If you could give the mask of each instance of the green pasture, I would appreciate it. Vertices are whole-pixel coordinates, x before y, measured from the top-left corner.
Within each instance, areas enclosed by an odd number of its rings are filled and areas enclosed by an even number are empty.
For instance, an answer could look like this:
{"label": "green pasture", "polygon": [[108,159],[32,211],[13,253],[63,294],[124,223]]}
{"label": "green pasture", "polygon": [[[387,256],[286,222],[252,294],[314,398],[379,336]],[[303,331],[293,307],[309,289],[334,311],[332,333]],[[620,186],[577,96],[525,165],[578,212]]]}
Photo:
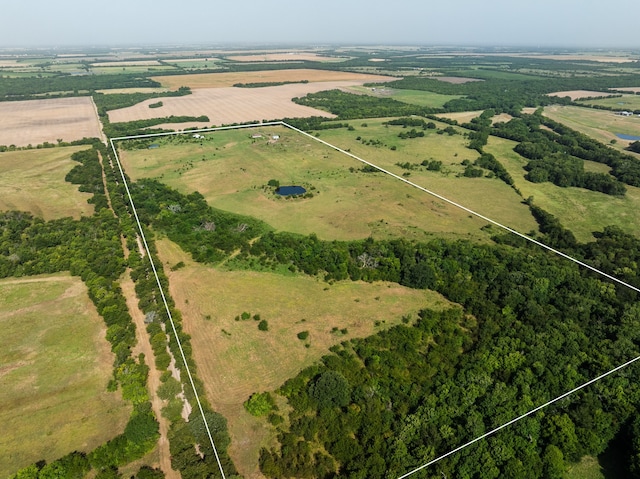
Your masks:
{"label": "green pasture", "polygon": [[[550,183],[531,183],[524,178],[526,172],[523,168],[529,161],[513,151],[516,142],[490,136],[486,151],[491,153],[500,161],[513,177],[516,187],[521,191],[523,198],[533,197],[534,203],[560,219],[563,226],[571,230],[580,241],[593,241],[592,231],[600,231],[607,225],[615,225],[627,232],[635,235],[639,234],[637,226],[640,221],[640,188],[628,186],[625,197],[616,197],[576,187],[561,188]],[[585,170],[604,172],[603,165],[585,161]]]}
{"label": "green pasture", "polygon": [[113,355],[105,338],[104,324],[88,297],[86,288],[79,278],[59,274],[22,278],[11,278],[0,280],[0,323],[3,333],[3,346],[0,350],[0,422],[3,426],[0,436],[0,477],[6,477],[20,468],[43,459],[49,462],[75,450],[87,452],[122,432],[131,412],[118,393],[107,392],[106,388],[112,372]]}
{"label": "green pasture", "polygon": [[[127,173],[134,179],[145,177],[156,178],[185,193],[199,191],[212,206],[261,219],[276,229],[305,234],[316,233],[320,238],[345,240],[372,237],[380,238],[401,237],[424,239],[436,235],[458,238],[486,239],[488,234],[480,229],[487,223],[385,174],[361,172],[362,163],[300,134],[283,127],[264,127],[255,129],[222,131],[207,134],[204,141],[193,139],[188,135],[175,139],[158,139],[159,148],[123,151],[121,155]],[[368,120],[369,128],[357,127],[357,131],[337,130],[323,130],[320,137],[352,151],[371,161],[385,164],[448,155],[448,163],[478,156],[464,147],[462,136],[448,137],[439,135],[429,143],[422,143],[424,151],[419,155],[407,145],[420,146],[418,140],[401,140],[395,136],[401,130],[387,129],[378,122]],[[281,185],[303,185],[313,194],[313,198],[285,199],[277,196],[266,186],[270,179],[278,180]],[[454,185],[470,185],[472,195],[478,195],[478,185],[495,184],[501,201],[512,202],[512,194],[496,181],[481,180],[470,184],[452,174],[448,179],[442,174],[437,175]],[[359,134],[379,137],[388,144],[383,147],[365,147],[354,139]],[[429,144],[438,145],[438,152],[424,150]],[[391,144],[398,144],[398,151],[390,151]],[[281,136],[277,141],[268,140],[274,134]],[[261,133],[262,138],[250,138]]]}
{"label": "green pasture", "polygon": [[173,71],[178,69],[170,65],[138,65],[134,66],[111,66],[91,67],[91,71],[95,74],[127,74],[157,72]]}
{"label": "green pasture", "polygon": [[584,100],[578,102],[587,105],[596,105],[608,107],[616,109],[623,109],[631,111],[636,110],[640,110],[640,95],[628,94],[621,97],[613,97],[594,100]]}

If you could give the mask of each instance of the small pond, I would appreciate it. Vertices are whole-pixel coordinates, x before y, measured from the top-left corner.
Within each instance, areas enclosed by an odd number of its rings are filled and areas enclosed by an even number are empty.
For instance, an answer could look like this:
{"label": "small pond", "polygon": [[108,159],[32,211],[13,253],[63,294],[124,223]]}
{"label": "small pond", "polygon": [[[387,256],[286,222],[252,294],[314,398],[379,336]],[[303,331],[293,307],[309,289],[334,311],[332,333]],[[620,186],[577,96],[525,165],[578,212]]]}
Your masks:
{"label": "small pond", "polygon": [[306,189],[301,186],[279,186],[275,191],[276,194],[283,196],[301,195],[306,193]]}
{"label": "small pond", "polygon": [[621,139],[631,141],[640,141],[640,136],[635,136],[631,135],[623,134],[616,133],[616,136]]}

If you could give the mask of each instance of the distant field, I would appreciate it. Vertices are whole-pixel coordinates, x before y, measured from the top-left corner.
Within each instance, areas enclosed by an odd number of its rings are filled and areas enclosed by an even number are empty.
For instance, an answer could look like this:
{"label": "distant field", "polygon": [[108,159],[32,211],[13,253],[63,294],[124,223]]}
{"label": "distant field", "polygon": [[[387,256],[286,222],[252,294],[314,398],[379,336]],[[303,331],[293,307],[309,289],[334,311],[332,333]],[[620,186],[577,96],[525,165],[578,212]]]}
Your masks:
{"label": "distant field", "polygon": [[239,62],[257,62],[286,61],[306,61],[329,62],[340,62],[348,60],[348,57],[331,57],[309,52],[267,53],[262,54],[242,55],[227,56],[226,59]]}
{"label": "distant field", "polygon": [[42,459],[50,461],[76,450],[87,452],[122,432],[131,411],[122,401],[119,393],[108,393],[106,387],[112,373],[113,355],[105,338],[105,326],[88,297],[86,287],[78,278],[61,274],[0,280],[0,324],[3,336],[3,346],[0,350],[0,422],[2,429],[0,436],[0,477],[6,477],[20,468]]}
{"label": "distant field", "polygon": [[327,82],[344,81],[359,81],[363,82],[390,81],[394,78],[385,76],[325,70],[297,69],[289,70],[272,70],[249,72],[240,72],[196,74],[152,77],[152,79],[161,83],[164,87],[174,90],[182,86],[188,86],[193,89],[204,88],[215,88],[230,87],[238,83],[276,82],[291,81]]}
{"label": "distant field", "polygon": [[450,100],[462,98],[464,96],[458,95],[445,95],[432,92],[413,90],[398,90],[386,87],[374,88],[361,86],[357,86],[346,89],[355,93],[364,94],[377,97],[390,97],[396,100],[415,105],[436,108],[440,108]]}
{"label": "distant field", "polygon": [[115,66],[93,67],[90,70],[95,74],[121,74],[150,73],[157,72],[160,74],[164,71],[175,71],[177,68],[170,65],[163,65],[165,64],[157,66],[141,66],[137,65],[131,66]]}
{"label": "distant field", "polygon": [[561,91],[557,92],[549,93],[549,96],[566,97],[570,97],[572,101],[578,100],[582,98],[595,97],[599,97],[611,95],[615,95],[615,93],[608,94],[604,92],[583,90],[574,90],[570,91]]}
{"label": "distant field", "polygon": [[[160,148],[149,150],[125,151],[120,155],[131,178],[155,177],[183,192],[200,191],[212,206],[262,219],[276,229],[306,234],[315,233],[323,239],[356,239],[371,236],[385,238],[401,236],[422,239],[436,234],[451,237],[470,237],[486,239],[487,235],[479,229],[486,223],[382,173],[361,173],[363,164],[284,127],[264,127],[259,129],[223,131],[207,134],[204,142],[187,137],[184,144],[167,143],[172,140],[159,141]],[[358,128],[357,132],[324,130],[320,137],[329,141],[349,138],[336,143],[375,162],[387,157],[392,161],[417,161],[417,157],[384,148],[358,146],[354,136],[370,131],[374,133],[385,129],[368,120],[370,128]],[[476,157],[476,153],[464,148],[462,136],[450,137],[438,135],[437,141],[421,143],[416,140],[406,140],[418,150],[424,148],[420,159],[427,159],[434,154],[425,149],[445,143],[440,147],[450,161]],[[313,198],[297,200],[280,199],[261,188],[271,179],[277,179],[282,184],[307,184],[316,188]],[[472,187],[468,194],[474,197],[482,196],[479,187],[489,184],[503,191],[498,181],[483,180],[467,183],[462,179],[442,178],[454,188]],[[514,215],[519,215],[520,208],[509,203]],[[267,140],[274,133],[281,137],[274,143]],[[255,132],[264,135],[259,139],[250,138]],[[509,192],[504,201],[514,202]]]}
{"label": "distant field", "polygon": [[[270,440],[270,431],[264,419],[259,420],[247,414],[241,405],[252,393],[273,390],[327,353],[330,346],[355,337],[365,337],[399,323],[403,315],[416,316],[417,311],[426,307],[440,310],[452,304],[435,292],[410,289],[391,283],[337,282],[330,285],[316,278],[244,271],[223,271],[195,263],[176,245],[167,240],[156,242],[166,272],[172,264],[183,261],[187,266],[169,274],[170,292],[183,314],[184,329],[190,335],[198,371],[214,409],[227,417],[232,441],[230,452],[239,470],[247,477],[256,472],[259,448]],[[268,332],[258,330],[258,323],[252,319],[240,322],[233,319],[245,311],[268,321]],[[309,331],[309,338],[303,341],[295,336],[301,331]],[[335,328],[347,330],[346,334],[331,331]]]}
{"label": "distant field", "polygon": [[78,186],[65,181],[65,176],[77,163],[70,158],[73,153],[88,148],[85,146],[24,150],[0,153],[0,211],[17,210],[30,212],[47,220],[71,216],[78,219],[81,215],[90,215],[94,212],[93,205],[86,203],[92,194],[78,192]]}
{"label": "distant field", "polygon": [[597,100],[586,100],[580,103],[592,105],[599,105],[617,109],[626,109],[631,111],[636,110],[640,110],[640,95],[625,95],[622,97],[615,97]]}
{"label": "distant field", "polygon": [[[533,195],[534,203],[559,218],[563,226],[571,230],[580,241],[593,241],[592,231],[600,231],[607,225],[616,225],[628,233],[640,236],[637,225],[640,224],[640,188],[628,186],[626,197],[619,198],[580,188],[561,188],[549,183],[532,183],[524,179],[525,171],[523,167],[528,161],[513,151],[515,142],[491,136],[485,150],[495,155],[510,173],[525,199]],[[602,165],[587,162],[585,166],[586,170],[603,172]]]}
{"label": "distant field", "polygon": [[459,123],[465,123],[481,115],[483,111],[479,110],[477,111],[473,111],[459,112],[439,114],[436,116],[440,117],[455,120]]}
{"label": "distant field", "polygon": [[109,94],[120,94],[143,93],[163,93],[169,91],[168,89],[164,88],[142,87],[137,88],[133,87],[134,88],[125,88],[113,89],[97,90],[98,93]]}
{"label": "distant field", "polygon": [[91,97],[75,97],[69,98],[0,102],[0,145],[14,145],[18,146],[37,145],[45,142],[56,143],[57,139],[72,141],[84,138],[102,138],[101,125]]}
{"label": "distant field", "polygon": [[608,145],[611,140],[616,140],[614,147],[621,150],[631,142],[617,138],[616,133],[631,135],[636,136],[640,136],[640,118],[636,116],[632,117],[625,117],[618,115],[610,111],[600,110],[570,106],[548,106],[544,110],[544,115],[569,127],[592,137]]}

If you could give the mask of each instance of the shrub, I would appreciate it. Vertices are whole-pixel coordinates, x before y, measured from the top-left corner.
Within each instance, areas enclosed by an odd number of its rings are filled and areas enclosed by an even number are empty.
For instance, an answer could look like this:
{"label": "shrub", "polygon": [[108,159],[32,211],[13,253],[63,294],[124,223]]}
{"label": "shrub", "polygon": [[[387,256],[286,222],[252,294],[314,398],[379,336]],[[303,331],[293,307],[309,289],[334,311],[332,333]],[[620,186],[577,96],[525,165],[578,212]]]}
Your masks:
{"label": "shrub", "polygon": [[303,331],[298,333],[297,334],[298,339],[302,340],[306,340],[309,336],[309,332],[307,331]]}
{"label": "shrub", "polygon": [[261,331],[268,331],[268,323],[266,320],[262,320],[258,325],[258,329]]}
{"label": "shrub", "polygon": [[250,396],[248,400],[244,402],[244,408],[252,415],[258,417],[263,416],[268,414],[275,408],[275,404],[273,399],[267,391],[263,393],[255,393]]}

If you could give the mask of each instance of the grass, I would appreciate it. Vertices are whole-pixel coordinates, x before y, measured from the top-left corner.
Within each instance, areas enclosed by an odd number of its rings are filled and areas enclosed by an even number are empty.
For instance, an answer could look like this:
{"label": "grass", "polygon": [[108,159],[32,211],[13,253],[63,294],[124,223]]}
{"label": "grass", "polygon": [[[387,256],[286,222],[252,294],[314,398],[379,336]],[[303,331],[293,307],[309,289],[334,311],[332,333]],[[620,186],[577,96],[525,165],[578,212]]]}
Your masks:
{"label": "grass", "polygon": [[578,463],[570,465],[564,476],[564,479],[605,479],[605,475],[603,473],[602,468],[597,458],[590,456],[584,456]]}
{"label": "grass", "polygon": [[371,87],[355,86],[348,89],[354,92],[378,97],[389,97],[402,102],[427,107],[440,108],[449,101],[455,99],[464,98],[460,95],[445,95],[427,91],[409,90],[398,90],[386,87],[382,88],[376,88],[374,92]]}
{"label": "grass", "polygon": [[[621,198],[574,187],[562,188],[549,183],[532,183],[524,179],[526,172],[523,167],[529,162],[513,151],[515,142],[490,136],[486,151],[497,157],[513,177],[516,187],[521,191],[524,198],[533,196],[534,203],[559,218],[564,227],[569,228],[580,241],[593,241],[592,232],[602,230],[605,226],[614,225],[631,234],[638,235],[637,225],[640,220],[640,188],[627,186],[627,194]],[[603,165],[585,161],[585,170],[605,172]]]}
{"label": "grass", "polygon": [[93,213],[93,206],[86,202],[92,196],[88,193],[78,192],[78,186],[65,181],[65,176],[75,165],[80,164],[70,159],[73,153],[87,148],[86,146],[57,148],[24,150],[0,153],[0,210],[14,210],[27,211],[46,220],[70,216],[78,218],[82,215],[89,215]]}
{"label": "grass", "polygon": [[0,375],[2,383],[0,390],[0,422],[3,426],[3,432],[0,436],[0,477],[5,477],[20,468],[42,459],[50,461],[76,450],[88,452],[123,431],[130,412],[117,393],[107,393],[106,387],[111,375],[113,356],[104,337],[105,326],[88,297],[86,288],[80,279],[63,274],[0,280],[0,322],[3,333],[3,347],[0,351]]}
{"label": "grass", "polygon": [[[416,316],[417,311],[426,307],[442,309],[451,304],[436,292],[409,289],[392,283],[339,282],[328,284],[314,277],[249,271],[226,271],[195,263],[175,244],[167,240],[158,240],[157,247],[166,271],[170,271],[170,266],[182,261],[186,266],[169,274],[170,292],[183,314],[183,325],[191,340],[200,375],[214,409],[227,417],[232,440],[231,453],[241,473],[247,477],[256,472],[259,448],[271,440],[266,420],[251,417],[241,405],[252,393],[273,390],[327,353],[330,346],[351,338],[368,336],[377,331],[399,323],[404,315]],[[244,311],[268,321],[269,332],[260,331],[255,320],[239,321],[233,319]],[[302,331],[309,331],[309,337],[303,342],[296,335]],[[347,334],[332,332],[347,328]]]}
{"label": "grass", "polygon": [[560,122],[573,129],[581,132],[605,144],[610,144],[611,140],[616,140],[615,144],[610,145],[617,149],[622,150],[631,142],[619,139],[616,135],[617,133],[636,136],[640,136],[640,119],[638,116],[630,117],[623,117],[610,111],[570,106],[556,106],[545,107],[544,111],[544,115],[556,121]]}
{"label": "grass", "polygon": [[[362,163],[283,127],[266,127],[248,131],[238,130],[207,134],[204,142],[185,137],[181,145],[159,140],[160,147],[152,150],[124,151],[121,157],[131,178],[155,177],[185,193],[199,191],[213,207],[262,219],[276,229],[305,234],[315,233],[322,239],[351,240],[372,236],[376,238],[406,237],[424,240],[435,235],[459,238],[487,239],[487,234],[480,229],[486,223],[382,173],[361,173]],[[366,147],[354,139],[359,134],[375,137],[387,131],[380,122],[368,121],[369,128],[358,128],[358,132],[325,130],[320,136],[375,162],[395,162],[447,156],[449,162],[478,155],[465,148],[462,137],[437,136],[424,141],[399,139],[395,129],[383,139],[389,143],[386,147]],[[289,200],[278,198],[263,187],[271,179],[278,179],[281,185],[300,184],[315,188],[313,198]],[[513,208],[513,194],[497,181],[468,183],[462,178],[445,178],[439,173],[436,179],[442,179],[451,189],[491,185],[507,195],[505,199]],[[281,136],[276,143],[265,140],[273,133]],[[263,133],[263,138],[251,140],[251,134]],[[475,189],[468,194],[478,198],[480,191]],[[390,151],[391,144],[398,145],[398,151]]]}
{"label": "grass", "polygon": [[619,109],[624,109],[632,111],[635,110],[640,110],[640,95],[633,95],[624,95],[621,97],[616,97],[603,99],[593,100],[586,100],[578,102],[587,105],[597,105],[609,107]]}

